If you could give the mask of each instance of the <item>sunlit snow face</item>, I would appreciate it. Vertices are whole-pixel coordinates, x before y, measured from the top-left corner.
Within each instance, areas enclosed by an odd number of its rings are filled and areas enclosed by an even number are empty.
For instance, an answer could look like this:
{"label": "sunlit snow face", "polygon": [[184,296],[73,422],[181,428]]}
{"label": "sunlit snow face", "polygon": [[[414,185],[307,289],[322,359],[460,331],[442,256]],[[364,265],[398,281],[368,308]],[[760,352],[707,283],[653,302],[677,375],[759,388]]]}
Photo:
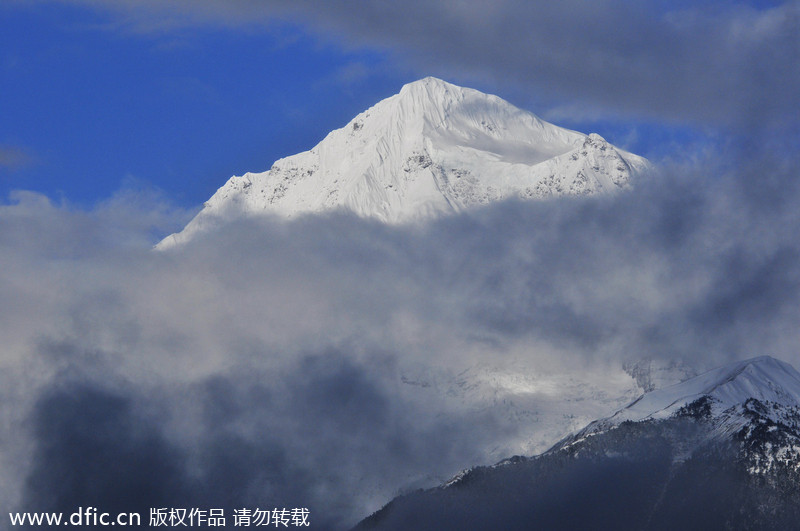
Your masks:
{"label": "sunlit snow face", "polygon": [[493,95],[454,85],[431,76],[404,85],[399,93],[383,100],[353,118],[346,126],[333,131],[311,149],[276,161],[269,170],[232,177],[205,202],[203,210],[180,232],[169,236],[157,244],[160,251],[172,248],[237,217],[273,216],[288,220],[312,213],[342,210],[393,224],[418,222],[508,199],[549,199],[565,195],[576,196],[614,194],[630,188],[631,182],[651,166],[645,159],[614,147],[594,132],[587,135],[556,126]]}

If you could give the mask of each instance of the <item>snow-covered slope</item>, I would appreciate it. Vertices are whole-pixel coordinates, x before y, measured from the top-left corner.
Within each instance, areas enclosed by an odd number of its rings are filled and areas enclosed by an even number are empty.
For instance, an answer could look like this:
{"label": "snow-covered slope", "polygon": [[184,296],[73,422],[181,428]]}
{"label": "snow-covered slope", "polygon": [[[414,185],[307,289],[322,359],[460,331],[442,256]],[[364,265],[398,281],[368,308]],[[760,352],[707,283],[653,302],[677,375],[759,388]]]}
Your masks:
{"label": "snow-covered slope", "polygon": [[598,420],[558,443],[549,452],[555,452],[580,445],[589,438],[611,433],[620,426],[631,423],[664,422],[693,418],[704,425],[703,436],[695,440],[678,442],[682,447],[680,459],[710,445],[735,444],[738,448],[738,460],[746,465],[747,472],[758,474],[772,473],[777,469],[789,470],[794,474],[800,474],[800,374],[791,365],[768,356],[763,356],[734,363],[705,373],[684,382],[648,393],[633,402],[610,417]]}
{"label": "snow-covered slope", "polygon": [[581,433],[588,434],[604,431],[627,421],[639,422],[650,419],[666,419],[681,413],[703,398],[703,406],[710,417],[731,419],[732,414],[754,400],[771,406],[766,415],[773,421],[782,421],[787,411],[800,411],[800,374],[791,365],[768,356],[763,356],[728,365],[715,369],[683,382],[645,394],[607,419],[598,420],[585,428]]}
{"label": "snow-covered slope", "polygon": [[421,219],[510,197],[543,198],[568,194],[576,195],[612,192],[628,187],[632,176],[647,167],[647,160],[614,147],[596,134],[587,135],[558,127],[491,95],[429,77],[403,86],[400,93],[384,100],[354,118],[345,127],[333,131],[309,151],[278,160],[268,171],[233,177],[216,192],[182,232],[166,238],[159,246],[165,248],[187,240],[195,233],[231,217],[256,214],[271,214],[289,218],[305,213],[341,208],[392,223]]}

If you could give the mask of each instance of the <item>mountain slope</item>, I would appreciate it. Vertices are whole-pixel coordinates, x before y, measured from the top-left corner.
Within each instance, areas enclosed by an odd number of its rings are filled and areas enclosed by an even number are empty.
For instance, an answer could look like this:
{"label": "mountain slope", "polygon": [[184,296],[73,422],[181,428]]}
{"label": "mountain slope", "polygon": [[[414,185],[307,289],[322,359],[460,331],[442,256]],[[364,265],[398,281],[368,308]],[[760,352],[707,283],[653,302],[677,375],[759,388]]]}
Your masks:
{"label": "mountain slope", "polygon": [[440,487],[398,498],[359,525],[359,529],[520,529],[800,529],[800,506],[795,502],[800,494],[800,374],[787,364],[766,356],[735,363],[646,395],[609,418],[597,421],[535,458],[514,457],[491,467],[479,467],[465,472]]}
{"label": "mountain slope", "polygon": [[233,177],[215,193],[195,219],[182,232],[164,239],[161,249],[190,239],[192,235],[228,218],[240,215],[269,214],[290,218],[305,213],[341,208],[392,223],[421,219],[510,197],[541,198],[569,194],[575,195],[611,192],[628,187],[632,176],[647,167],[646,160],[616,148],[595,134],[587,135],[553,125],[499,98],[429,77],[404,86],[400,93],[384,100],[354,118],[343,128],[333,131],[309,151],[278,160],[268,171]]}
{"label": "mountain slope", "polygon": [[[594,422],[575,435],[576,439],[606,431],[627,421],[639,422],[651,419],[666,419],[701,403],[709,418],[726,423],[726,428],[732,428],[729,423],[747,420],[741,413],[746,404],[758,403],[770,405],[771,409],[764,414],[772,422],[797,422],[790,417],[800,410],[800,375],[790,364],[766,356],[735,363],[710,371],[684,382],[648,393],[608,418]],[[800,429],[800,423],[793,426]]]}

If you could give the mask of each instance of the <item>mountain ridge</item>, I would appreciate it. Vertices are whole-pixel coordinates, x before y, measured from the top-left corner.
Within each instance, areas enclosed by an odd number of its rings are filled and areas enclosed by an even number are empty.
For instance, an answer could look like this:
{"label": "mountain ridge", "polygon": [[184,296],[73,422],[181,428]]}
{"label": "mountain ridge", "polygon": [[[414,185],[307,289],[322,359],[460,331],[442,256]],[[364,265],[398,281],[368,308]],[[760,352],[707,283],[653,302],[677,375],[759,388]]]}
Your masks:
{"label": "mountain ridge", "polygon": [[203,209],[182,232],[166,237],[157,247],[164,249],[184,242],[214,225],[242,215],[272,215],[286,219],[309,213],[341,209],[389,223],[417,221],[511,197],[532,198],[609,193],[628,188],[633,177],[648,168],[647,160],[615,147],[595,133],[587,135],[554,125],[497,97],[428,77],[403,86],[398,94],[380,101],[328,135],[308,151],[277,160],[268,171],[231,177],[205,204]]}
{"label": "mountain ridge", "polygon": [[718,416],[751,400],[778,405],[800,411],[800,374],[789,364],[769,356],[760,356],[726,365],[706,372],[688,380],[660,389],[645,394],[607,418],[594,421],[571,437],[577,439],[611,429],[626,421],[639,422],[650,419],[664,419],[672,416],[701,399],[708,397],[709,414]]}

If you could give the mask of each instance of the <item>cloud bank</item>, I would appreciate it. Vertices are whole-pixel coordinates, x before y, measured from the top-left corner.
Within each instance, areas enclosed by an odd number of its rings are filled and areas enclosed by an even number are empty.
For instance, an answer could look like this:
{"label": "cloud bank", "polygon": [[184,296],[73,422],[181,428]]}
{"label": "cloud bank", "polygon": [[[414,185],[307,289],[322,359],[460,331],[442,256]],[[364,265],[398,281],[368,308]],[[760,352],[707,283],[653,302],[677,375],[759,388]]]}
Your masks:
{"label": "cloud bank", "polygon": [[500,203],[471,214],[448,217],[422,227],[391,227],[341,214],[295,220],[242,220],[208,234],[176,252],[151,252],[153,229],[165,234],[179,222],[152,196],[110,202],[91,211],[76,210],[26,192],[0,208],[0,271],[2,356],[1,491],[14,506],[39,511],[91,506],[146,513],[153,506],[310,507],[316,525],[340,529],[375,509],[403,488],[439,480],[463,467],[488,461],[491,447],[521,435],[493,410],[476,410],[401,382],[409,371],[456,374],[478,363],[511,364],[523,359],[527,366],[565,372],[613,366],[642,357],[686,359],[703,366],[767,353],[800,366],[797,304],[800,299],[800,243],[796,236],[800,204],[793,157],[762,156],[745,161],[666,170],[641,181],[632,192],[609,198]]}

